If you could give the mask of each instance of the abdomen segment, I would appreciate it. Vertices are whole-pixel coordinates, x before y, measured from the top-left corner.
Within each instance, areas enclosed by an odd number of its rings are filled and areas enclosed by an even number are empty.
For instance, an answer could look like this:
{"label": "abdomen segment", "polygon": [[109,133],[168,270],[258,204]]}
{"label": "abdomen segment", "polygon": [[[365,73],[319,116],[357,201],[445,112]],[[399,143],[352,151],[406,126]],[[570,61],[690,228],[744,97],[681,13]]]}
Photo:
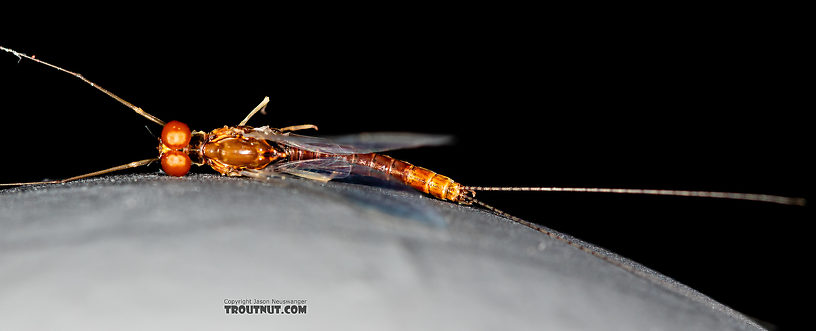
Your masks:
{"label": "abdomen segment", "polygon": [[465,193],[462,185],[454,181],[450,178],[439,174],[425,168],[416,166],[404,161],[398,160],[389,156],[374,153],[360,154],[335,155],[299,150],[291,150],[289,156],[291,161],[328,157],[337,157],[345,159],[350,163],[371,168],[390,175],[405,184],[417,190],[443,200],[458,202],[463,202]]}

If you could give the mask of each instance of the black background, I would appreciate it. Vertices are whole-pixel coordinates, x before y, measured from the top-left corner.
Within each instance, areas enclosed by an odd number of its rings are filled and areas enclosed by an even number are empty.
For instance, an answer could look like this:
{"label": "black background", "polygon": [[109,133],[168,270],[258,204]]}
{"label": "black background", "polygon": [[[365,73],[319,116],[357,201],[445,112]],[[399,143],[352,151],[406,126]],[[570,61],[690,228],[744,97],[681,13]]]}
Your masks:
{"label": "black background", "polygon": [[[805,106],[798,101],[807,91],[799,65],[798,23],[769,12],[665,15],[622,17],[604,12],[566,12],[494,11],[488,8],[475,12],[452,10],[442,15],[382,13],[351,18],[331,13],[257,12],[233,22],[202,17],[196,20],[143,19],[126,30],[119,25],[70,23],[36,34],[23,27],[3,34],[0,44],[77,72],[165,121],[179,120],[200,131],[238,123],[265,96],[271,97],[267,116],[257,115],[248,124],[278,127],[308,123],[319,125],[321,135],[376,131],[404,131],[452,134],[458,141],[451,146],[388,153],[449,176],[465,185],[659,188],[728,191],[804,196],[809,194],[812,121],[804,118]],[[796,299],[810,290],[810,258],[804,220],[809,208],[708,199],[561,193],[486,193],[478,194],[483,200],[512,214],[599,245],[648,266],[750,316],[783,327],[792,324],[798,313]],[[73,77],[6,53],[0,53],[3,141],[0,183],[67,177],[156,156],[155,137],[162,129]],[[156,165],[135,172],[158,172]]]}

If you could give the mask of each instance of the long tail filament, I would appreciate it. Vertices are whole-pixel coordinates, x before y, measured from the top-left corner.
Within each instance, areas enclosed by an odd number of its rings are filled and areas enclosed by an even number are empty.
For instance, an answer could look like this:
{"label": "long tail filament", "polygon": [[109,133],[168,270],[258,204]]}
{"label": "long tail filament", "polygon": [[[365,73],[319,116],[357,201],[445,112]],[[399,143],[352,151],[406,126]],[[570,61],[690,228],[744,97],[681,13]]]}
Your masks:
{"label": "long tail filament", "polygon": [[475,191],[502,191],[567,192],[598,193],[629,194],[657,195],[714,198],[755,201],[789,205],[804,206],[806,202],[805,198],[790,197],[762,194],[724,192],[653,189],[606,188],[586,188],[564,187],[490,187],[466,186],[465,189]]}

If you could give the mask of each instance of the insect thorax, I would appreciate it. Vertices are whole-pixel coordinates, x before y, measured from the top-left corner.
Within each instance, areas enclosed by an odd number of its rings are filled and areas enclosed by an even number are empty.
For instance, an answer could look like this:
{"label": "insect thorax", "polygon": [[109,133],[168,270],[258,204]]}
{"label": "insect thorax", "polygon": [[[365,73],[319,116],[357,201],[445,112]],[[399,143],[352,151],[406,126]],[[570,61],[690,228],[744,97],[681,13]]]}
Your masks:
{"label": "insect thorax", "polygon": [[210,165],[214,170],[227,175],[240,175],[240,169],[260,169],[277,160],[283,158],[285,154],[264,140],[243,136],[248,127],[225,127],[211,131],[198,150],[204,164]]}

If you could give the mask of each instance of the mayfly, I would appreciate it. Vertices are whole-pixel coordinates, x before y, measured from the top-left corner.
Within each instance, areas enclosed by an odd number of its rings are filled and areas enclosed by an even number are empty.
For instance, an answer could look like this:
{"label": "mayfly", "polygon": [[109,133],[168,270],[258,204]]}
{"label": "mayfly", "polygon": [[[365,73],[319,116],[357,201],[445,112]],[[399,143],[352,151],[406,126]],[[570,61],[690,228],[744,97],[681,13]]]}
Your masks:
{"label": "mayfly", "polygon": [[237,126],[226,126],[208,132],[191,130],[186,124],[176,121],[165,122],[78,74],[25,54],[0,46],[2,50],[18,57],[27,59],[74,76],[131,109],[138,114],[163,127],[158,146],[159,157],[137,161],[106,169],[59,180],[0,184],[0,187],[62,183],[142,166],[158,161],[166,174],[173,176],[185,176],[193,165],[208,166],[223,175],[246,177],[261,180],[289,176],[324,181],[346,178],[353,175],[385,177],[439,199],[465,205],[477,205],[527,226],[551,235],[551,233],[534,224],[503,212],[475,198],[477,191],[521,191],[635,194],[702,197],[757,201],[791,205],[804,205],[805,199],[761,194],[675,190],[612,188],[539,187],[493,187],[465,186],[444,175],[379,153],[384,151],[440,144],[446,141],[445,137],[416,134],[359,134],[334,140],[297,134],[293,132],[318,128],[311,124],[274,128],[266,126],[254,127],[246,125],[255,114],[264,110],[270,101],[267,96]]}

